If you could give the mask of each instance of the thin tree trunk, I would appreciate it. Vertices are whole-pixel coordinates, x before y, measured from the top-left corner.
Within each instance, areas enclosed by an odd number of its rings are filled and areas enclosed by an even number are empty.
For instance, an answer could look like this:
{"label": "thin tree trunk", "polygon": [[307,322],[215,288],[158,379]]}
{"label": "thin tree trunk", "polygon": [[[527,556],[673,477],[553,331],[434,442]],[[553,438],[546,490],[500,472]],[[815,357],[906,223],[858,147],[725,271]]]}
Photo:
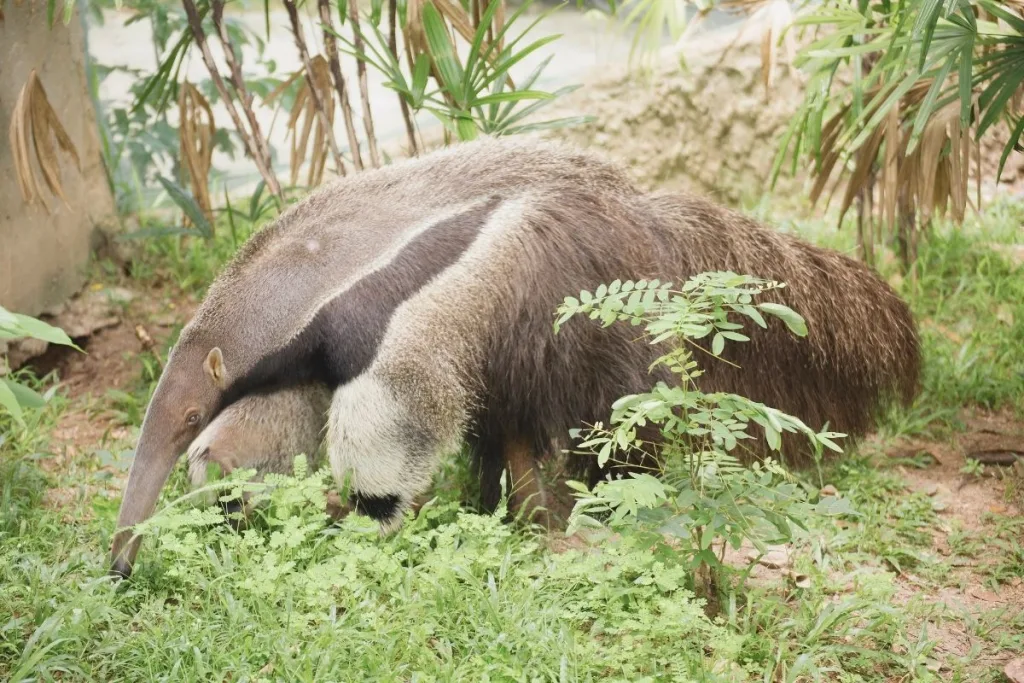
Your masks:
{"label": "thin tree trunk", "polygon": [[[401,93],[396,93],[398,98],[410,146],[410,156],[418,156],[418,147],[416,138],[416,134],[408,104]],[[389,37],[388,44],[391,52],[398,60],[397,41],[397,25],[398,21],[397,8],[397,0],[388,0],[389,24]],[[323,3],[327,0],[321,0]]]}
{"label": "thin tree trunk", "polygon": [[[183,0],[183,4],[188,20],[189,26],[215,87],[220,95],[240,137],[270,191],[279,201],[283,201],[282,190],[270,163],[270,156],[257,125],[255,125],[250,136],[213,59],[199,13],[193,0]],[[251,107],[240,92],[239,100],[251,123],[255,118],[251,112]],[[230,64],[236,63],[228,42],[225,46],[225,52],[231,55],[228,59]]]}
{"label": "thin tree trunk", "polygon": [[[363,60],[357,58],[357,67],[360,93],[362,102],[362,109],[364,124],[366,132],[371,161],[375,168],[380,167],[380,162],[369,99],[367,81],[366,66]],[[363,53],[363,41],[361,33],[357,2],[349,0],[348,5],[350,18],[353,27],[354,43],[357,53]]]}
{"label": "thin tree trunk", "polygon": [[324,37],[325,47],[334,82],[335,88],[338,94],[352,156],[353,165],[356,171],[363,170],[363,164],[360,145],[355,127],[353,115],[345,81],[340,65],[335,37],[333,33],[333,21],[331,17],[331,6],[329,0],[318,0],[318,6],[321,19],[324,25]]}

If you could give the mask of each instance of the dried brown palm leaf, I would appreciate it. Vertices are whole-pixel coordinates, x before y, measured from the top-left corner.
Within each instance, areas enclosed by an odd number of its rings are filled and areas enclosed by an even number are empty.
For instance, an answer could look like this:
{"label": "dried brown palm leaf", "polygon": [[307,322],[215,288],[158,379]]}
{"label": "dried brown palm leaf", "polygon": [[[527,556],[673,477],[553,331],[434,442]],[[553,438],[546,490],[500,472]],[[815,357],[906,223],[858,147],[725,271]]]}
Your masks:
{"label": "dried brown palm leaf", "polygon": [[[819,147],[821,152],[820,161],[815,170],[814,175],[815,181],[810,194],[811,202],[817,204],[831,176],[836,165],[841,160],[841,151],[837,144],[840,135],[842,131],[842,123],[844,118],[848,113],[851,107],[845,106],[825,124],[822,130]],[[831,192],[829,197],[826,203],[831,202]]]}
{"label": "dried brown palm leaf", "polygon": [[934,112],[925,126],[918,145],[905,159],[901,182],[906,185],[914,198],[922,223],[927,224],[937,212],[941,216],[949,210],[957,221],[963,220],[968,202],[969,178],[969,168],[973,145],[969,130],[962,128],[960,120],[960,103],[954,102]]}
{"label": "dried brown palm leaf", "polygon": [[897,204],[899,199],[898,188],[901,155],[900,144],[901,140],[900,129],[900,104],[898,100],[890,109],[884,124],[884,160],[882,166],[880,179],[881,205],[884,212],[884,225],[891,230],[895,229],[896,224]]}
{"label": "dried brown palm leaf", "polygon": [[216,132],[213,113],[208,100],[190,83],[186,81],[180,85],[178,102],[180,115],[179,134],[179,146],[183,169],[187,174],[193,196],[212,226],[214,220],[211,198],[209,192],[209,175],[212,164],[213,138]]}
{"label": "dried brown palm leaf", "polygon": [[[873,169],[884,138],[885,128],[879,125],[872,133],[866,141],[854,153],[854,167],[846,184],[846,189],[840,210],[839,222],[842,222],[859,191],[873,176]],[[838,190],[840,183],[836,182],[833,188],[833,192]]]}
{"label": "dried brown palm leaf", "polygon": [[[962,128],[960,121],[960,103],[955,101],[932,112],[925,122],[915,146],[910,148],[914,120],[932,85],[932,80],[923,80],[912,87],[886,114],[859,147],[844,154],[843,124],[851,111],[847,105],[834,114],[823,127],[820,138],[819,162],[813,171],[812,201],[816,203],[829,187],[827,204],[842,185],[846,186],[840,210],[840,224],[854,201],[858,202],[858,243],[864,257],[870,261],[874,245],[888,235],[898,238],[904,249],[908,266],[915,256],[918,230],[926,227],[935,215],[943,215],[948,211],[958,221],[963,219],[969,199],[970,161],[976,147],[968,130]],[[881,99],[877,87],[865,93],[865,100],[873,103],[863,115],[863,120],[872,120]]]}
{"label": "dried brown palm leaf", "polygon": [[[32,70],[16,101],[12,115],[8,133],[15,165],[15,175],[24,200],[29,204],[38,199],[48,214],[50,210],[32,167],[29,145],[30,140],[47,188],[67,205],[67,199],[63,191],[57,147],[73,159],[76,167],[81,171],[77,150],[52,107],[36,71]],[[56,138],[57,146],[52,142]]]}
{"label": "dried brown palm leaf", "polygon": [[194,0],[182,0],[190,31],[213,83],[250,157],[254,161],[270,192],[279,202],[283,202],[283,194],[272,165],[268,141],[263,135],[252,107],[253,98],[246,89],[242,72],[223,21],[224,0],[211,0],[214,24],[221,41],[230,71],[230,81],[238,99],[238,104],[249,122],[248,130],[214,60],[203,24],[203,18]]}
{"label": "dried brown palm leaf", "polygon": [[[310,116],[316,118],[318,125],[314,150],[319,150],[321,142],[325,143],[334,160],[337,173],[345,176],[344,163],[335,139],[333,127],[333,110],[334,106],[329,63],[320,55],[312,57],[307,47],[296,3],[292,0],[284,0],[284,5],[289,16],[292,34],[302,63],[306,71],[307,95],[311,107]],[[314,162],[310,170],[310,183],[312,184],[317,159],[319,155],[314,152],[313,158]],[[315,174],[317,185],[322,178],[322,166]],[[293,184],[296,170],[292,168]],[[323,87],[326,82],[327,88]]]}
{"label": "dried brown palm leaf", "polygon": [[323,128],[310,89],[315,88],[323,107],[328,127],[333,126],[335,115],[335,101],[332,95],[332,85],[329,62],[321,55],[310,58],[311,72],[306,74],[301,71],[295,73],[268,95],[266,102],[271,102],[301,77],[304,81],[296,94],[295,100],[291,108],[287,125],[292,142],[290,160],[291,184],[296,185],[301,168],[309,160],[307,180],[309,187],[321,184],[329,152],[328,132]]}

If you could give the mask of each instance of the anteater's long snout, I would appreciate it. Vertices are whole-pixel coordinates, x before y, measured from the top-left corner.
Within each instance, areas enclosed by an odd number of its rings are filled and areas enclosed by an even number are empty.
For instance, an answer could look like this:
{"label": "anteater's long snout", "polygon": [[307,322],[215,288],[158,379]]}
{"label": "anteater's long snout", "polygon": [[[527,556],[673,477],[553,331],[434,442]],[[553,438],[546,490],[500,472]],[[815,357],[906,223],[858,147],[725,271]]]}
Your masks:
{"label": "anteater's long snout", "polygon": [[[180,452],[178,445],[167,439],[155,438],[155,434],[144,424],[119,513],[116,532],[112,544],[110,561],[112,574],[127,578],[131,575],[135,558],[141,543],[141,538],[135,537],[133,527],[151,517],[162,488],[167,480]],[[154,441],[160,447],[153,447]]]}

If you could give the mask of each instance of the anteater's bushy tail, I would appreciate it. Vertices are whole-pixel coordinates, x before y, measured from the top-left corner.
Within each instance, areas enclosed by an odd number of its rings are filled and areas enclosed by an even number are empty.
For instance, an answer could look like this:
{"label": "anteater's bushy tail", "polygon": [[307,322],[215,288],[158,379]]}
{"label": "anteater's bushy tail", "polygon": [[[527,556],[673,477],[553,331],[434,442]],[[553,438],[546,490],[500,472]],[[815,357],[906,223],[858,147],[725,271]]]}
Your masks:
{"label": "anteater's bushy tail", "polygon": [[[687,276],[710,270],[727,270],[782,282],[787,286],[764,294],[761,299],[787,304],[806,319],[809,335],[798,339],[779,321],[771,321],[767,330],[758,329],[748,320],[745,331],[752,341],[727,344],[723,358],[736,366],[710,358],[697,358],[706,372],[701,389],[736,393],[798,417],[813,429],[821,429],[827,421],[830,430],[845,433],[855,440],[873,427],[881,409],[893,401],[909,404],[917,393],[920,368],[919,339],[910,309],[885,281],[862,263],[833,250],[816,247],[787,234],[767,228],[742,215],[695,198],[666,194],[649,195],[646,200],[664,224],[677,234],[670,243]],[[788,439],[787,455],[806,455],[807,440],[803,436]]]}

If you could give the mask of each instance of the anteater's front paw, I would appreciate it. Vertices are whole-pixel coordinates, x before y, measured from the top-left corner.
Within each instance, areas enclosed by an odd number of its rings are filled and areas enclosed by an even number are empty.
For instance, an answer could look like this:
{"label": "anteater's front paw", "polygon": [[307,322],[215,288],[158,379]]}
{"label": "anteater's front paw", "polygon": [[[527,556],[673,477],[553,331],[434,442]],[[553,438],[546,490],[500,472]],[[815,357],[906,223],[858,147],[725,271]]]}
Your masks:
{"label": "anteater's front paw", "polygon": [[404,519],[404,511],[408,506],[398,494],[381,495],[375,495],[355,493],[352,497],[352,503],[356,511],[369,517],[380,524],[380,532],[382,536],[387,536],[396,531],[402,526]]}

